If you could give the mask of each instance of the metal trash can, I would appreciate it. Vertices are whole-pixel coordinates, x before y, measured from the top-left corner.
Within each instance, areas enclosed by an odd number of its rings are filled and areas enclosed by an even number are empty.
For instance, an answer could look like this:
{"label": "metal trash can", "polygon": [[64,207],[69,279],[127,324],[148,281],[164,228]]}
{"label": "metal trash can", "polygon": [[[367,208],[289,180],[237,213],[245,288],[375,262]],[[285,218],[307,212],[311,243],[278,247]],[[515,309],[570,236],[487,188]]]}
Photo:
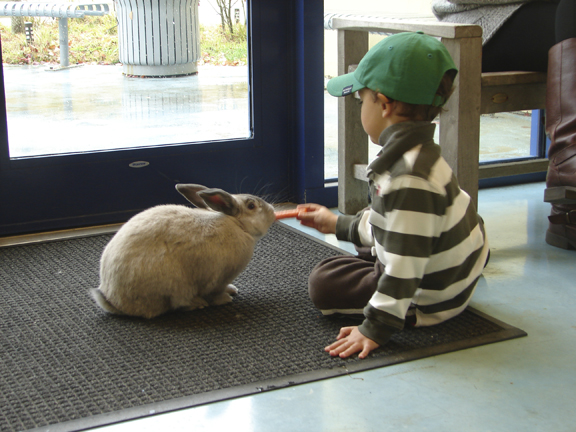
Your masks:
{"label": "metal trash can", "polygon": [[115,0],[118,23],[119,51],[119,59],[123,66],[123,74],[135,76],[157,77],[183,75],[189,75],[197,73],[197,63],[200,58],[200,36],[198,14],[198,6],[199,0]]}

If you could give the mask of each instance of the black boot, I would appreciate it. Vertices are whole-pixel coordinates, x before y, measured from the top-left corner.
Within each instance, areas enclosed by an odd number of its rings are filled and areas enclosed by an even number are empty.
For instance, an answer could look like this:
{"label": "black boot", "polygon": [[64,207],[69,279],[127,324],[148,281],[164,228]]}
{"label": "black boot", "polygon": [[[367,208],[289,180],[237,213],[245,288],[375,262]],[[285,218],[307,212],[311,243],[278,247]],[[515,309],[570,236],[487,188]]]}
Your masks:
{"label": "black boot", "polygon": [[571,38],[554,45],[549,52],[546,104],[546,131],[550,137],[551,143],[548,156],[549,164],[546,182],[545,201],[552,203],[552,210],[549,218],[550,224],[546,234],[546,242],[557,247],[576,250],[576,199],[572,198],[576,195],[576,38]]}

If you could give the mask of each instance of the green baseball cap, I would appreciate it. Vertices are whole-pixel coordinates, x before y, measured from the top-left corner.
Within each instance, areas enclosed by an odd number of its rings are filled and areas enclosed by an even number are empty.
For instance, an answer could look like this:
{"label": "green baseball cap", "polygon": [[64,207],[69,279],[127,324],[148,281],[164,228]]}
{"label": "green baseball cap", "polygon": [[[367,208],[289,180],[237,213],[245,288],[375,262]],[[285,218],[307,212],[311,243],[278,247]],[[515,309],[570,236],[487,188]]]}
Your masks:
{"label": "green baseball cap", "polygon": [[441,106],[446,102],[445,98],[438,96],[436,92],[445,73],[450,70],[454,70],[457,74],[457,69],[450,55],[444,45],[437,39],[419,32],[404,32],[387,37],[372,47],[360,62],[354,72],[333,78],[327,83],[327,91],[333,96],[347,96],[364,88],[368,88],[396,100],[408,103]]}

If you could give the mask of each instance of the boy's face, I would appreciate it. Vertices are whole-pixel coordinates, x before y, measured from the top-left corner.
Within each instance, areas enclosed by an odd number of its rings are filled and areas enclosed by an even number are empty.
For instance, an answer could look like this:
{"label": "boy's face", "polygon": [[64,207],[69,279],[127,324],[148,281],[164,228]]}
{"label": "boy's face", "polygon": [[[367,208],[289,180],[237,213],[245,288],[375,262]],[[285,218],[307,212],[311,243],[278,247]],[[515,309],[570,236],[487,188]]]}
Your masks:
{"label": "boy's face", "polygon": [[380,97],[379,93],[376,97],[371,90],[364,88],[358,92],[361,105],[361,122],[365,131],[369,136],[372,142],[378,144],[379,137],[382,132],[388,125],[383,115],[383,102]]}

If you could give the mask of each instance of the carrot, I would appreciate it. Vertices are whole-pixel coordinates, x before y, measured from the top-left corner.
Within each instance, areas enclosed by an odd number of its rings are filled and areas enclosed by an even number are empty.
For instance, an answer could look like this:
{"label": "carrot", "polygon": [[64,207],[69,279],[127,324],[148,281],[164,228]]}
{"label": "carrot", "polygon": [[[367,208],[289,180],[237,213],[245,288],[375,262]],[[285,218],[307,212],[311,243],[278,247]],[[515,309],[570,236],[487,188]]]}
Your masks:
{"label": "carrot", "polygon": [[277,211],[275,212],[276,220],[288,218],[297,217],[299,213],[304,212],[307,210],[299,209],[293,209],[291,210],[285,210]]}

